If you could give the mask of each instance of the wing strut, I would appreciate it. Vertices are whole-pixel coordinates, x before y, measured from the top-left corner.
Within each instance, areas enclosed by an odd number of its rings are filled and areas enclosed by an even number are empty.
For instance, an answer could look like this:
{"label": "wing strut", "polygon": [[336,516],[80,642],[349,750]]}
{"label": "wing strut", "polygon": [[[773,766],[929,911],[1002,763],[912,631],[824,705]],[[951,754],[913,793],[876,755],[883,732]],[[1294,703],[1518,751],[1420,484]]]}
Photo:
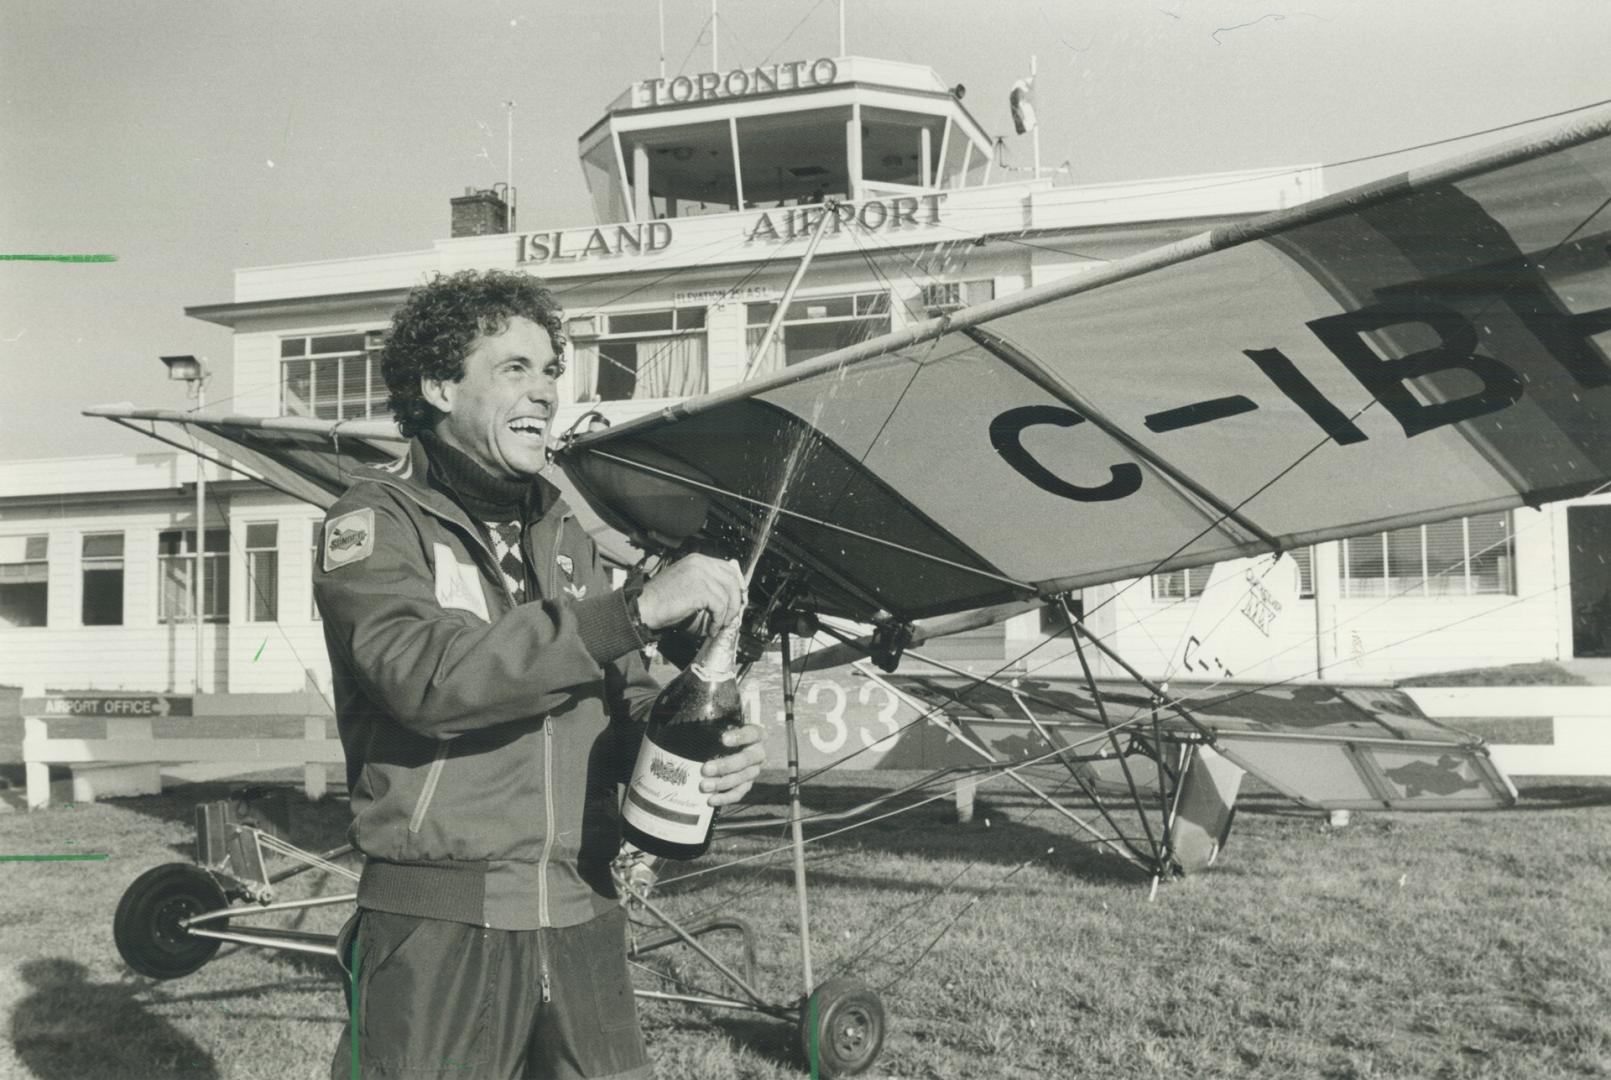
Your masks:
{"label": "wing strut", "polygon": [[740,381],[747,381],[762,358],[769,349],[786,315],[794,294],[807,271],[829,222],[837,217],[839,202],[830,199],[824,206],[824,211],[811,236],[797,268],[777,303],[777,307],[756,348],[750,356]]}

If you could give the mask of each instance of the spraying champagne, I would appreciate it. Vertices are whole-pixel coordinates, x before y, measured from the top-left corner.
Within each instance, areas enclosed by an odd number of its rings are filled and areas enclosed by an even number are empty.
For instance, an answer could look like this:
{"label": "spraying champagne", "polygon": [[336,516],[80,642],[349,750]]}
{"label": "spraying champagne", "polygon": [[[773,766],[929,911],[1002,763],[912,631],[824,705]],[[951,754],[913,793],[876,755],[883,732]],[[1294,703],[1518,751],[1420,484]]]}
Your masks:
{"label": "spraying champagne", "polygon": [[716,811],[700,788],[702,765],[728,751],[721,740],[724,731],[743,725],[735,658],[741,621],[737,617],[708,636],[692,663],[662,690],[652,707],[623,810],[622,838],[649,854],[680,860],[697,858],[709,848]]}

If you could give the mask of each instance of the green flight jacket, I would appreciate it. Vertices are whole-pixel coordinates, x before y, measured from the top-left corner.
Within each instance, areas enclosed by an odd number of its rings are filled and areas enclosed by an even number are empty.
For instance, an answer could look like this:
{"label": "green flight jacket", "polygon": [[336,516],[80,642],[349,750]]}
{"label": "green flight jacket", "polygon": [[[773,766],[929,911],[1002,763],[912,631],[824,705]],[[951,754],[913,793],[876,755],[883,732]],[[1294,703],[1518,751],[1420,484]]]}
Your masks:
{"label": "green flight jacket", "polygon": [[367,857],[357,896],[361,907],[511,930],[578,925],[606,911],[617,901],[608,868],[620,845],[617,783],[630,778],[644,719],[658,689],[637,651],[643,645],[590,540],[552,486],[539,478],[542,509],[526,527],[522,547],[538,592],[516,606],[482,531],[455,502],[426,481],[431,463],[417,439],[406,457],[388,466],[367,468],[327,514],[313,580],[328,649],[353,811],[352,844]]}

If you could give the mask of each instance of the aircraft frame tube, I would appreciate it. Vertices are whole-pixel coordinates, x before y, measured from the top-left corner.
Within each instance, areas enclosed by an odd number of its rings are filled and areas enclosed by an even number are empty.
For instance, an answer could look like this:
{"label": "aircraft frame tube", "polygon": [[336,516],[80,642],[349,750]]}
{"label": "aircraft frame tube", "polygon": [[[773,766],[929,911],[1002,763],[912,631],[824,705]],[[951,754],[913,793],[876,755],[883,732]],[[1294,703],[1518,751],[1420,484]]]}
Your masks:
{"label": "aircraft frame tube", "polygon": [[798,908],[804,998],[808,1000],[815,987],[811,956],[805,863],[804,859],[798,740],[794,702],[794,688],[791,679],[791,634],[786,631],[780,635],[782,681],[784,700],[785,729],[788,748],[789,788],[789,815],[794,879]]}

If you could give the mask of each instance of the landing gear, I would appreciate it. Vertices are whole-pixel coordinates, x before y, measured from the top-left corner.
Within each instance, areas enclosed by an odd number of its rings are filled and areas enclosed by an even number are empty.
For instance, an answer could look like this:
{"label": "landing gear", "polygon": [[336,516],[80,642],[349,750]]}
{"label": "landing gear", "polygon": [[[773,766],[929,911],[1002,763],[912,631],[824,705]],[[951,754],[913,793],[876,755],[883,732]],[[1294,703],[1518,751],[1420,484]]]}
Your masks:
{"label": "landing gear", "polygon": [[802,1006],[800,1024],[801,1048],[813,1077],[831,1078],[856,1075],[868,1068],[880,1053],[885,1033],[885,1012],[877,993],[860,980],[849,977],[835,977],[819,985]]}
{"label": "landing gear", "polygon": [[[137,973],[159,979],[175,979],[195,972],[211,959],[220,947],[221,941],[192,935],[183,921],[202,913],[216,911],[229,906],[224,892],[211,875],[199,867],[185,863],[169,863],[154,868],[139,876],[125,892],[114,915],[114,941],[124,961]],[[228,925],[223,919],[216,926]]]}

